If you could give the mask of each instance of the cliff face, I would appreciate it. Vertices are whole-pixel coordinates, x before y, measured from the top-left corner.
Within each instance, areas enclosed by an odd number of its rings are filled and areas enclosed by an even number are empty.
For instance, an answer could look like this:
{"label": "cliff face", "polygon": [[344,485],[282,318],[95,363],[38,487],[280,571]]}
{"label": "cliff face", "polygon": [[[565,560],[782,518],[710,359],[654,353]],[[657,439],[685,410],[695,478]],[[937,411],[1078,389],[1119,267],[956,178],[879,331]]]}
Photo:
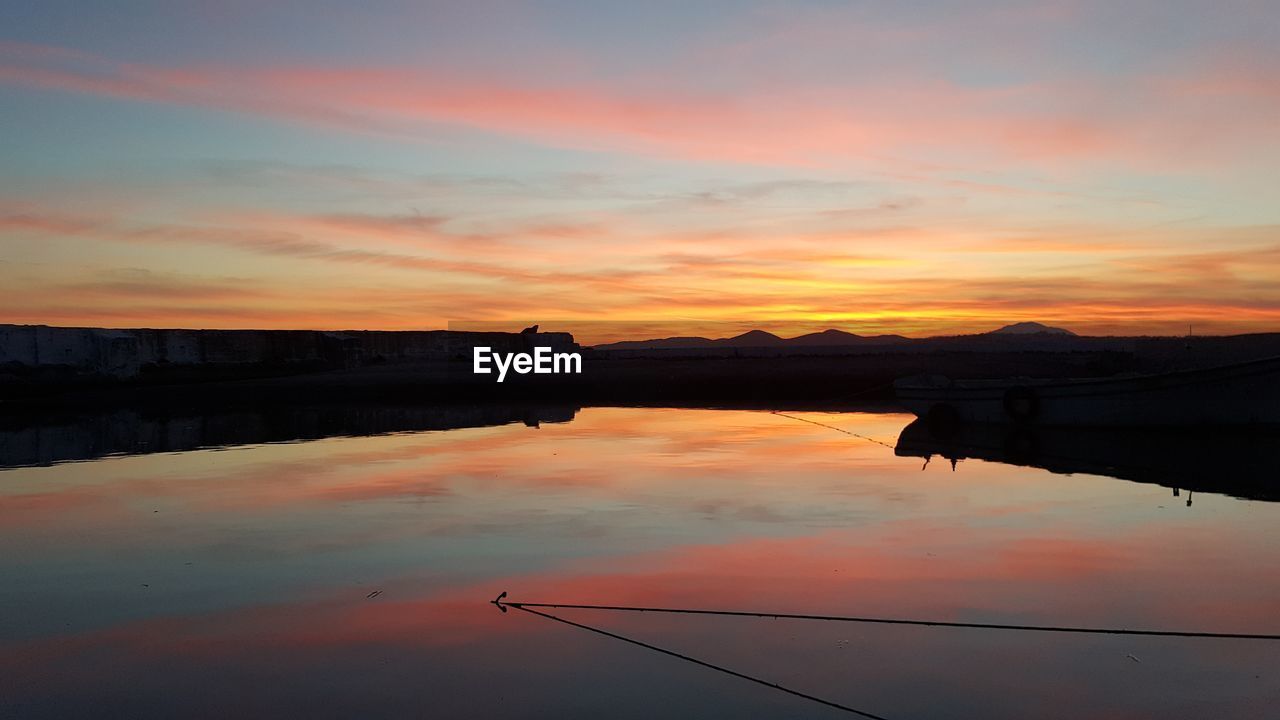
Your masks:
{"label": "cliff face", "polygon": [[545,346],[561,352],[579,350],[570,333],[517,333],[438,331],[369,331],[114,329],[11,325],[0,325],[0,368],[59,368],[82,374],[125,379],[139,376],[146,368],[257,365],[343,368],[375,363],[469,360],[473,347],[486,346],[497,352],[526,352],[534,346]]}

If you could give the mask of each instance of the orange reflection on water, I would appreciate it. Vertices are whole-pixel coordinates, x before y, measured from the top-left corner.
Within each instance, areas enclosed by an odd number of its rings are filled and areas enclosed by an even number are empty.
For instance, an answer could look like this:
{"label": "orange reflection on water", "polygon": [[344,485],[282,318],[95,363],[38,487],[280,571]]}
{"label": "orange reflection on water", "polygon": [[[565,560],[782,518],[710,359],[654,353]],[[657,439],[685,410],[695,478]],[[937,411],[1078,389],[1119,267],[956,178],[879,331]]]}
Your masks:
{"label": "orange reflection on water", "polygon": [[[409,713],[428,697],[444,709],[505,716],[599,714],[628,696],[651,715],[644,677],[675,687],[684,712],[795,715],[796,705],[527,615],[501,612],[486,602],[505,589],[517,600],[1227,631],[1280,631],[1276,506],[1208,495],[1189,508],[1157,486],[979,462],[921,465],[873,441],[891,443],[908,418],[900,415],[796,413],[863,437],[765,412],[590,408],[569,423],[485,428],[138,457],[4,472],[0,543],[23,550],[0,559],[6,615],[0,669],[17,683],[24,706],[64,711],[108,697],[117,687],[141,688],[144,714],[163,714],[175,686],[219,712],[267,713],[324,698],[327,710]],[[1226,717],[1241,716],[1280,691],[1278,680],[1250,669],[1275,666],[1280,657],[1271,645],[1036,637],[836,624],[563,611],[566,615],[844,698],[928,717],[954,706],[989,717],[1072,716],[1085,706],[1095,716],[1158,717],[1213,698]],[[1072,695],[1074,706],[1042,707],[1044,693]]]}

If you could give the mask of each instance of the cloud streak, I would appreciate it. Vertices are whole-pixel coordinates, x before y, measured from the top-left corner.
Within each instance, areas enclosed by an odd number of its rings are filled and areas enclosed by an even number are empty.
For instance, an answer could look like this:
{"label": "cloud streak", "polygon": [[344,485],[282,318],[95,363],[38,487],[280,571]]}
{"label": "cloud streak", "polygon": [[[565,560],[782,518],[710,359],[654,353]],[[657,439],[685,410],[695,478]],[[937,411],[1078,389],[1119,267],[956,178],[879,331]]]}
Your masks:
{"label": "cloud streak", "polygon": [[[565,36],[532,10],[515,45],[502,28],[445,28],[468,13],[439,18],[451,42],[392,48],[390,28],[378,26],[348,49],[244,38],[236,53],[200,44],[66,47],[53,34],[0,43],[0,86],[38,113],[49,92],[77,95],[75,105],[103,109],[100,137],[97,117],[62,117],[83,131],[76,136],[17,112],[19,161],[0,201],[1,280],[16,291],[0,321],[284,327],[436,327],[461,318],[528,324],[538,319],[668,323],[754,323],[785,334],[826,328],[917,334],[977,331],[1020,319],[1057,322],[1082,332],[1180,332],[1188,321],[1215,332],[1276,329],[1279,222],[1267,182],[1280,153],[1280,86],[1271,70],[1280,59],[1264,31],[1265,6],[1173,16],[1154,5],[1113,6],[1085,0],[1017,7],[937,5],[925,13],[888,6],[745,8],[641,37],[614,37],[612,25]],[[243,116],[170,145],[173,128],[223,112]],[[306,138],[298,147],[266,147],[280,132],[258,126],[263,120]],[[174,27],[189,28],[191,17],[177,11]]]}
{"label": "cloud streak", "polygon": [[[1154,75],[1113,78],[1045,78],[995,86],[963,85],[910,66],[882,78],[855,78],[836,85],[822,79],[740,86],[721,92],[699,91],[645,80],[622,83],[585,79],[538,80],[394,65],[349,66],[305,64],[213,65],[159,65],[122,62],[62,48],[7,43],[0,46],[0,80],[22,85],[141,101],[232,111],[348,131],[427,139],[442,125],[468,128],[560,147],[666,156],[696,161],[813,166],[834,166],[895,155],[992,166],[1053,167],[1092,164],[1169,168],[1169,154],[1177,155],[1177,165],[1220,161],[1224,156],[1247,161],[1260,140],[1276,151],[1266,118],[1280,110],[1280,89],[1253,57],[1237,58]],[[698,73],[713,77],[729,68],[703,67]]]}
{"label": "cloud streak", "polygon": [[[582,322],[589,342],[612,339],[638,322],[674,324],[753,322],[779,332],[801,332],[836,326],[864,332],[944,333],[980,330],[1023,319],[1061,322],[1085,333],[1170,332],[1188,322],[1221,332],[1264,329],[1280,322],[1280,292],[1270,280],[1280,273],[1280,248],[1273,228],[1179,230],[1187,242],[1153,247],[1147,233],[1099,230],[1109,241],[1099,243],[1086,263],[1053,240],[1042,246],[1015,241],[969,245],[942,238],[932,258],[918,255],[919,237],[899,250],[891,243],[875,243],[873,252],[853,253],[830,249],[858,233],[826,229],[742,238],[728,232],[658,234],[645,243],[637,227],[571,226],[549,231],[581,240],[566,246],[546,244],[544,227],[523,239],[521,226],[474,244],[467,233],[450,236],[451,219],[434,216],[321,214],[288,216],[232,213],[217,223],[132,224],[106,217],[80,217],[28,208],[0,216],[0,232],[46,243],[70,242],[98,248],[160,247],[194,258],[213,251],[236,267],[255,257],[357,276],[336,286],[302,279],[227,278],[200,274],[174,275],[139,269],[101,272],[74,282],[41,276],[31,286],[58,287],[57,293],[25,292],[9,309],[11,321],[58,321],[76,316],[109,325],[182,324],[184,316],[207,326],[326,327],[430,327],[466,319],[520,322],[529,317]],[[1230,249],[1199,251],[1191,238],[1230,238]],[[506,263],[490,253],[493,246],[520,248],[528,250]],[[1033,268],[1029,274],[1011,274],[1018,267]]]}

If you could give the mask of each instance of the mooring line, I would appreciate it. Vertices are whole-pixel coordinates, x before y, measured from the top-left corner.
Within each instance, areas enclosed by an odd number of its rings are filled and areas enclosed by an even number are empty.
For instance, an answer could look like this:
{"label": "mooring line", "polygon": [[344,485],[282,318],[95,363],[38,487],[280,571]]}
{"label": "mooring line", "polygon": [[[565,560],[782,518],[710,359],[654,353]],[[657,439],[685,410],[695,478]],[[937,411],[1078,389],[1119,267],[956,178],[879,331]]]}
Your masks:
{"label": "mooring line", "polygon": [[873,720],[887,720],[887,718],[793,689],[766,680],[705,661],[671,650],[605,630],[569,620],[547,613],[532,609],[522,604],[501,602],[501,595],[498,600],[491,601],[505,612],[505,605],[538,616],[634,645],[745,680],[838,710]]}
{"label": "mooring line", "polygon": [[658,613],[787,619],[960,628],[1091,634],[1197,638],[1267,640],[1273,641],[1280,640],[1280,634],[1158,630],[1010,624],[846,616],[725,610],[554,603],[493,601],[497,604],[525,610],[532,608],[546,608]]}
{"label": "mooring line", "polygon": [[842,433],[872,442],[893,450],[895,446],[873,438],[866,436],[832,425],[800,417],[779,411],[771,411],[772,414],[792,419],[835,430]]}

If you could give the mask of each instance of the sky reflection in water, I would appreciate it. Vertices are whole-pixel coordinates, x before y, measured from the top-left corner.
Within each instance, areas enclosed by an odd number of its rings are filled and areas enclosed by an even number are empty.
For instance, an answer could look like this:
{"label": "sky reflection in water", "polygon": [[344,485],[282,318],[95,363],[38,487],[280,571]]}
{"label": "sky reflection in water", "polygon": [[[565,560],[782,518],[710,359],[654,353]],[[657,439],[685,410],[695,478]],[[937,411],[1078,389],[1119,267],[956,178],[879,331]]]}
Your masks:
{"label": "sky reflection in water", "polygon": [[[838,717],[842,713],[522,612],[501,613],[486,601],[506,589],[515,600],[689,607],[1194,630],[1280,632],[1280,505],[1198,492],[1191,508],[1164,487],[976,461],[921,465],[880,445],[766,412],[587,408],[569,423],[490,427],[138,456],[0,472],[0,716],[53,717],[91,713],[132,717],[244,715],[578,717]],[[1153,717],[1260,717],[1280,702],[1280,644],[1264,642],[1080,636],[564,610],[556,613],[890,718]],[[796,413],[892,444],[909,417],[903,415]]]}

